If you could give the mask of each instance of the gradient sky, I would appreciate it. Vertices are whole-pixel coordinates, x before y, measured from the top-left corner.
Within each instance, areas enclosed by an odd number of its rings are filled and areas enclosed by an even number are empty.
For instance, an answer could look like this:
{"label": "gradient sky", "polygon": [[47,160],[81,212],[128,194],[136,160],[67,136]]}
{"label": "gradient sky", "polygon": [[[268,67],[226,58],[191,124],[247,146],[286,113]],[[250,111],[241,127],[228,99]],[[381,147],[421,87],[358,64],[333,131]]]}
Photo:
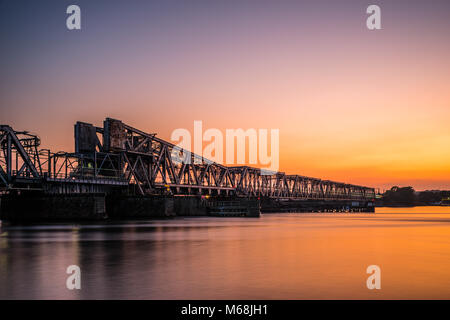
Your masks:
{"label": "gradient sky", "polygon": [[[280,171],[384,188],[411,185],[417,189],[450,189],[450,1],[126,1],[70,0],[40,1],[0,0],[0,122],[9,124],[18,130],[28,130],[39,134],[45,148],[73,151],[73,124],[78,120],[101,125],[104,117],[118,118],[133,126],[168,139],[175,128],[193,129],[193,120],[202,120],[204,128],[257,128],[280,128]],[[71,3],[81,6],[82,31],[70,31],[65,27],[66,9]],[[370,31],[366,28],[366,7],[371,4],[379,4],[382,14],[382,30]]]}

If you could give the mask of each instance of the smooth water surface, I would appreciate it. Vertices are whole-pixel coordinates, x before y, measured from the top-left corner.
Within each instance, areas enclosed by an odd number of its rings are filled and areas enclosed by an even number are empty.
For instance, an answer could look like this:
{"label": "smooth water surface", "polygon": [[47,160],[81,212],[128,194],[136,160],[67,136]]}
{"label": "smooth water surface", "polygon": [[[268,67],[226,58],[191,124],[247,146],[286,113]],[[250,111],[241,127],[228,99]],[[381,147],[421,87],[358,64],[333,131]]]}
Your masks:
{"label": "smooth water surface", "polygon": [[[259,218],[222,218],[206,217],[97,223],[91,224],[48,224],[25,226],[3,225],[0,230],[0,299],[367,299],[450,299],[450,207],[416,207],[412,208],[377,208],[376,214],[308,214],[302,213],[266,214]],[[66,285],[66,267],[77,264],[81,269],[81,290],[67,290]],[[370,265],[378,265],[381,269],[381,290],[369,290],[366,286],[367,275],[366,268]]]}

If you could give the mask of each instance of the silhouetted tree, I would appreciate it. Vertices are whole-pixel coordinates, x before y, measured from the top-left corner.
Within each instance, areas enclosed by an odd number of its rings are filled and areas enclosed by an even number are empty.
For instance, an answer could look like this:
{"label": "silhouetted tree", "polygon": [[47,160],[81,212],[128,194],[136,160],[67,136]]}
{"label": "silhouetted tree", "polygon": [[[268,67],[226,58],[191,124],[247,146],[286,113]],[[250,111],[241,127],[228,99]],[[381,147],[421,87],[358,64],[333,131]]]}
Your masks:
{"label": "silhouetted tree", "polygon": [[416,201],[416,196],[415,191],[412,186],[405,187],[401,187],[395,186],[390,189],[384,193],[383,198],[384,203],[388,204],[409,205],[414,205]]}
{"label": "silhouetted tree", "polygon": [[417,201],[423,204],[430,204],[434,203],[439,202],[442,200],[441,192],[425,191],[421,192],[419,192],[417,196]]}

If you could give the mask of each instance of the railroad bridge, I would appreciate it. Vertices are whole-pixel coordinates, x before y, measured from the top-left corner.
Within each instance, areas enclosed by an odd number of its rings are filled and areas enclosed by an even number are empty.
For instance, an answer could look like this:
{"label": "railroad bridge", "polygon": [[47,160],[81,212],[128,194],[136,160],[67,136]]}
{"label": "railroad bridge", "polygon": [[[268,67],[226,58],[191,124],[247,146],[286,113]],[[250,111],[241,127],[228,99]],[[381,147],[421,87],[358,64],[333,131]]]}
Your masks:
{"label": "railroad bridge", "polygon": [[[191,216],[198,212],[227,212],[227,201],[234,204],[228,208],[230,212],[242,212],[242,208],[259,207],[263,211],[373,211],[375,192],[373,188],[297,175],[288,175],[282,172],[263,172],[258,168],[246,166],[224,166],[183,149],[150,133],[144,132],[115,119],[106,118],[101,128],[88,123],[78,122],[74,125],[75,152],[55,152],[40,148],[40,140],[38,136],[25,131],[17,131],[7,125],[0,125],[0,191],[2,195],[2,215],[8,218],[28,215],[27,211],[41,206],[43,212],[54,212],[54,216],[67,215],[55,207],[70,208],[72,203],[79,208],[87,207],[103,216],[121,216],[120,211],[139,211],[139,216],[146,216],[146,211],[166,215],[168,211],[183,212]],[[105,205],[101,203],[103,198],[110,199]],[[73,218],[78,214],[72,211],[69,216]],[[235,209],[235,202],[241,203]]]}

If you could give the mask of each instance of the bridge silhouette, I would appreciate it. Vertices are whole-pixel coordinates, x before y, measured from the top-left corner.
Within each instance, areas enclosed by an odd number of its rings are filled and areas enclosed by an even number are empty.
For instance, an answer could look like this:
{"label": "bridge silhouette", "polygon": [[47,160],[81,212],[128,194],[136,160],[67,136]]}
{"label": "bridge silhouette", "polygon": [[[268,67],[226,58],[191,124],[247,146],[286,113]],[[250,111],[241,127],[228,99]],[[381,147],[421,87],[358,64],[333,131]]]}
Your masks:
{"label": "bridge silhouette", "polygon": [[151,197],[164,196],[189,197],[196,196],[221,199],[252,199],[272,201],[318,201],[325,207],[333,202],[332,208],[356,207],[363,208],[372,207],[375,197],[375,189],[367,187],[298,175],[289,175],[282,172],[264,172],[260,169],[248,166],[224,166],[180,148],[169,142],[159,138],[154,134],[144,132],[115,119],[106,118],[101,128],[88,123],[78,122],[74,125],[75,143],[75,152],[52,152],[47,149],[40,149],[40,140],[38,136],[25,131],[17,131],[7,125],[0,125],[0,193],[17,195],[33,191],[48,195],[101,194],[125,194],[131,196]]}

